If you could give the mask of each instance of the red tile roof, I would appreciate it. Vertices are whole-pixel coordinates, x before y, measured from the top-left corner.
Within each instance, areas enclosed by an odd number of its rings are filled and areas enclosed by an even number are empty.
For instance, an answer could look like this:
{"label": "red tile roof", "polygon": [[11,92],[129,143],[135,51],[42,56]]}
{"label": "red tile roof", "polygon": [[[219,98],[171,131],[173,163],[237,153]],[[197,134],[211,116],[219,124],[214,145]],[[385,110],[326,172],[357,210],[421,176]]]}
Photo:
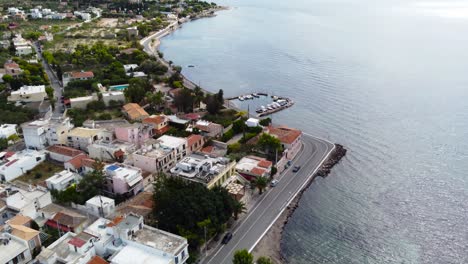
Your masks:
{"label": "red tile roof", "polygon": [[208,147],[204,147],[201,151],[201,152],[208,153],[212,153],[212,152],[214,148],[213,146],[206,146]]}
{"label": "red tile roof", "polygon": [[276,127],[268,126],[267,130],[269,134],[274,135],[283,143],[290,144],[294,142],[297,138],[301,136],[302,132],[302,131],[299,130],[286,127]]}
{"label": "red tile roof", "polygon": [[83,78],[93,78],[94,76],[93,72],[89,71],[82,71],[78,72],[70,72],[71,77],[74,78],[78,79]]}
{"label": "red tile roof", "polygon": [[89,262],[86,263],[89,264],[108,264],[110,263],[106,261],[102,258],[98,256],[94,256]]}
{"label": "red tile roof", "polygon": [[266,171],[265,169],[261,169],[261,168],[256,167],[254,168],[250,171],[250,172],[255,175],[262,176]]}
{"label": "red tile roof", "polygon": [[200,135],[192,134],[194,135],[191,135],[187,138],[188,146],[189,147],[193,146],[195,143],[200,141],[204,138]]}
{"label": "red tile roof", "polygon": [[83,165],[83,159],[89,158],[88,157],[86,154],[82,153],[67,161],[67,163],[69,163],[75,168],[81,168]]}
{"label": "red tile roof", "polygon": [[189,113],[184,116],[186,120],[187,119],[192,120],[197,120],[201,118],[199,114],[193,113]]}
{"label": "red tile roof", "polygon": [[78,155],[83,153],[84,152],[70,147],[64,146],[54,145],[47,148],[47,151],[52,152],[66,156],[70,157],[74,157]]}
{"label": "red tile roof", "polygon": [[122,220],[123,222],[124,218],[123,216],[119,216],[115,218],[112,220],[113,221],[107,224],[108,227],[112,227],[118,225]]}
{"label": "red tile roof", "polygon": [[162,123],[166,120],[163,116],[152,116],[147,118],[146,118],[142,120],[142,123],[156,124],[158,125]]}
{"label": "red tile roof", "polygon": [[72,238],[74,239],[69,240],[69,242],[68,243],[79,248],[80,248],[87,243],[81,239],[77,237]]}
{"label": "red tile roof", "polygon": [[17,63],[13,62],[8,62],[4,64],[4,68],[16,69],[20,69],[20,67]]}
{"label": "red tile roof", "polygon": [[123,110],[126,112],[128,117],[132,120],[143,119],[149,117],[149,114],[139,105],[135,103],[129,103],[123,106]]}
{"label": "red tile roof", "polygon": [[97,162],[93,159],[89,158],[85,158],[83,159],[82,160],[82,166],[84,167],[93,168],[95,163]]}
{"label": "red tile roof", "polygon": [[267,160],[261,160],[261,162],[260,160],[258,164],[257,164],[259,167],[268,168],[271,166],[272,166],[272,162]]}

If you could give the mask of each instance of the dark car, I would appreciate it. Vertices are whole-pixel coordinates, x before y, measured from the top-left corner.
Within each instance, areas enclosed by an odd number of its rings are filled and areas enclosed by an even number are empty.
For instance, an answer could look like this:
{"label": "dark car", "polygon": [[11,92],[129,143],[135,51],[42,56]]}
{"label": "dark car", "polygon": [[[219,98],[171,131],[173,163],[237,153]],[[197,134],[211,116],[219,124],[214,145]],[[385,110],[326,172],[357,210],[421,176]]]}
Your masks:
{"label": "dark car", "polygon": [[222,244],[227,244],[232,238],[233,234],[229,232],[223,237],[222,242]]}
{"label": "dark car", "polygon": [[299,166],[294,166],[293,170],[291,171],[296,172],[298,172],[299,171],[301,167]]}

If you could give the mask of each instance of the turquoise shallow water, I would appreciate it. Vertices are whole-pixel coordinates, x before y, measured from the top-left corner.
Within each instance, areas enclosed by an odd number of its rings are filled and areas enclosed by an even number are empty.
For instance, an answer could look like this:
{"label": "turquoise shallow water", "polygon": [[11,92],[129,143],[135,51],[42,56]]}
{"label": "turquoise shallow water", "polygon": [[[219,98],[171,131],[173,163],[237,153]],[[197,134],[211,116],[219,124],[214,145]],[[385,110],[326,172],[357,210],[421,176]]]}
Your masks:
{"label": "turquoise shallow water", "polygon": [[[218,2],[234,7],[213,18],[197,20],[164,39],[161,49],[167,58],[184,67],[183,73],[209,90],[223,89],[227,95],[237,95],[254,91],[262,91],[291,97],[296,103],[294,107],[274,115],[274,122],[287,124],[342,144],[349,149],[348,155],[326,179],[317,179],[304,194],[299,207],[286,227],[280,246],[289,263],[468,263],[468,97],[468,1],[299,0],[277,2],[262,0],[226,0]],[[258,100],[239,103],[240,107],[253,109],[266,102]]]}

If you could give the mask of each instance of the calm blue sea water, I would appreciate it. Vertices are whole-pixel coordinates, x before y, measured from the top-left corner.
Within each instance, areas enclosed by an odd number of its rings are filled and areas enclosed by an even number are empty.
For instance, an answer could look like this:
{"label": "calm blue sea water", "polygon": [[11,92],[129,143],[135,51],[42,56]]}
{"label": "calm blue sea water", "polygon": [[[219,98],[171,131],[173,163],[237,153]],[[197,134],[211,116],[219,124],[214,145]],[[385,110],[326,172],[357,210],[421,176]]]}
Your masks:
{"label": "calm blue sea water", "polygon": [[[299,207],[286,227],[281,243],[283,252],[290,263],[468,263],[468,1],[362,0],[294,0],[284,1],[250,0],[225,0],[217,2],[234,7],[214,18],[204,19],[188,24],[163,41],[161,48],[167,58],[184,67],[183,73],[209,90],[223,89],[228,96],[254,91],[260,91],[289,96],[297,102],[295,106],[274,116],[274,122],[287,124],[345,145],[349,150],[347,157],[326,179],[319,179],[305,192]],[[251,109],[267,100],[239,104]],[[186,68],[191,63],[195,68]]]}

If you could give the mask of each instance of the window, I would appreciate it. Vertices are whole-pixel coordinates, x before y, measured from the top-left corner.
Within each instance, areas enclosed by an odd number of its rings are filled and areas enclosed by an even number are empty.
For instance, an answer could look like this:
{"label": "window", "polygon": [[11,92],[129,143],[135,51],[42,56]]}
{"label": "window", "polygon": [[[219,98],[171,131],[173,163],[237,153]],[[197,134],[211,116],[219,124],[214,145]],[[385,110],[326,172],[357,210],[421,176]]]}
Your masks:
{"label": "window", "polygon": [[178,264],[179,262],[177,255],[175,258],[175,264]]}

